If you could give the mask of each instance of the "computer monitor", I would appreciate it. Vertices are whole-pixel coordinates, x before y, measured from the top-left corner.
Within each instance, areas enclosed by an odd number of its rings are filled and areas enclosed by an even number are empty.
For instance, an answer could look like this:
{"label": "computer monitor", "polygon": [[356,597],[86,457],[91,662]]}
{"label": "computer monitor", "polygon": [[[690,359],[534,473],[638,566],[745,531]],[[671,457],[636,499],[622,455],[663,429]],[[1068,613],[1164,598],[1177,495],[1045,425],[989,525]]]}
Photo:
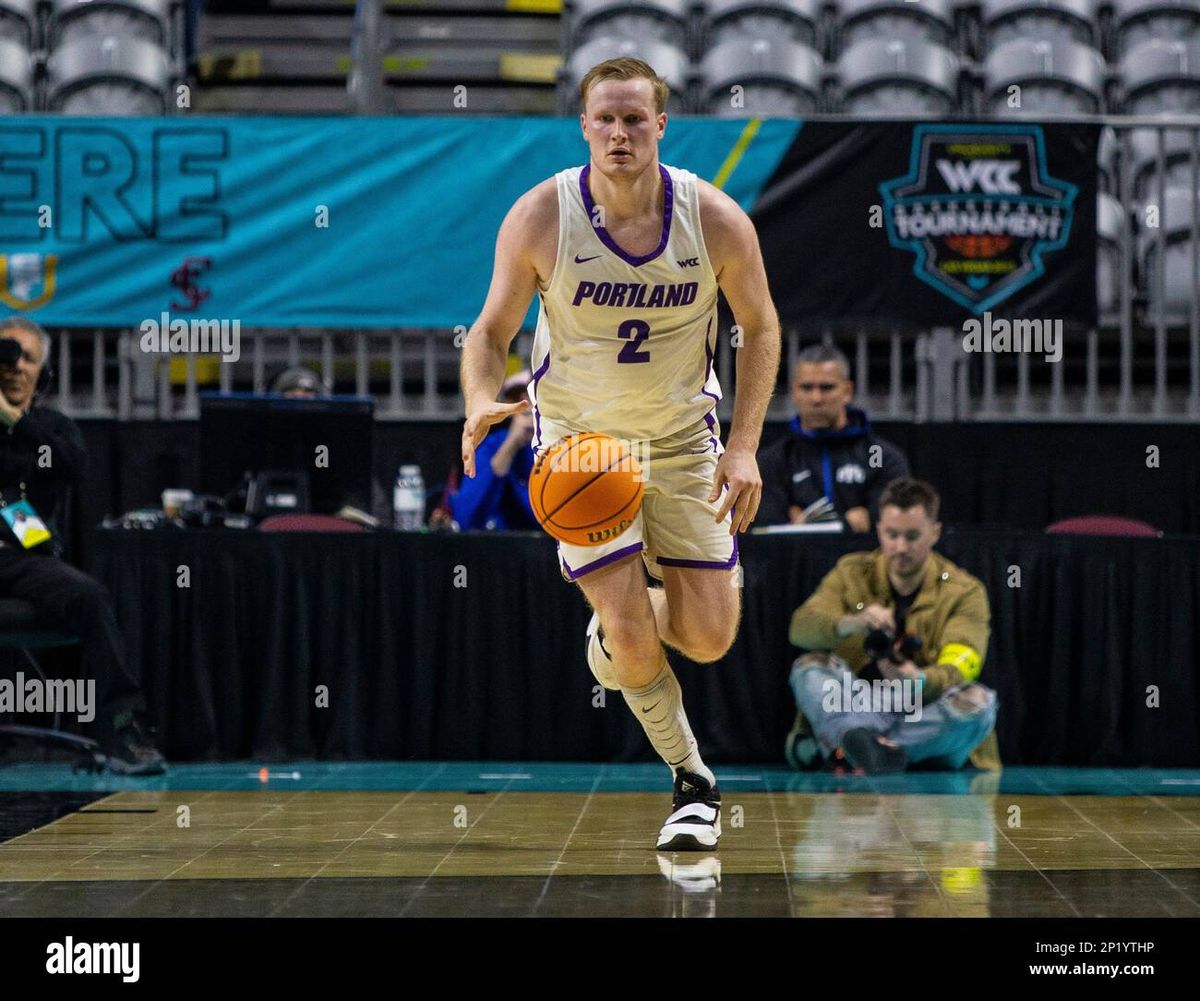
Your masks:
{"label": "computer monitor", "polygon": [[373,398],[341,395],[321,398],[293,398],[272,394],[202,392],[200,396],[201,490],[222,497],[240,484],[246,470],[255,473],[292,471],[306,475],[312,512],[332,514],[346,504],[371,512],[372,484]]}

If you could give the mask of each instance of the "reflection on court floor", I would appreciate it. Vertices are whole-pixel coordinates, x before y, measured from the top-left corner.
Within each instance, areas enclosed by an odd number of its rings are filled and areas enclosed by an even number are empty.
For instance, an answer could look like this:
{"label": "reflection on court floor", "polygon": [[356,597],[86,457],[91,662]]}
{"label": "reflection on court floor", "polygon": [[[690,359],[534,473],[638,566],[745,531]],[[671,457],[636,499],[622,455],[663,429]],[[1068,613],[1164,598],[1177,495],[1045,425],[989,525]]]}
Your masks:
{"label": "reflection on court floor", "polygon": [[71,775],[63,766],[12,766],[0,769],[0,865],[0,915],[550,915],[979,916],[1200,916],[1200,772],[1009,768],[1005,772],[886,777],[801,775],[776,769],[720,768],[725,831],[718,854],[657,854],[652,844],[669,802],[666,772],[658,765],[366,763],[338,765],[303,762],[284,765],[179,766],[163,779],[144,781]]}

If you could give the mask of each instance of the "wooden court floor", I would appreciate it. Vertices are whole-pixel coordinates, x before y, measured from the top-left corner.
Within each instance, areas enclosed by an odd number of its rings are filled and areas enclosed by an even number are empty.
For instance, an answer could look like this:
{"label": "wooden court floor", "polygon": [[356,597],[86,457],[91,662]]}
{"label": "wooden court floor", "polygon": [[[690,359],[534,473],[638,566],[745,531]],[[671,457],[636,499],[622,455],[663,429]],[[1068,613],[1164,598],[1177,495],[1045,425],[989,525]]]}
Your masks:
{"label": "wooden court floor", "polygon": [[304,763],[176,766],[165,779],[138,780],[73,775],[63,766],[8,766],[0,776],[0,916],[388,916],[511,915],[582,916],[1200,916],[1200,772],[1008,768],[1004,773],[886,777],[800,775],[775,768],[718,767],[724,802],[722,847],[713,854],[660,854],[652,844],[669,805],[668,776],[662,766],[501,763]]}

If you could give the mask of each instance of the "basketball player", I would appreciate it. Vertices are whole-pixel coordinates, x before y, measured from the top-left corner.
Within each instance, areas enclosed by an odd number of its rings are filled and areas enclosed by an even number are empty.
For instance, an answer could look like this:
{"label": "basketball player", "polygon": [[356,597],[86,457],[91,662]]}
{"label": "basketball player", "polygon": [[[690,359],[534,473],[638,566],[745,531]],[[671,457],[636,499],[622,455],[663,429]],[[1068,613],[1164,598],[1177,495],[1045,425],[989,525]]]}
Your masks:
{"label": "basketball player", "polygon": [[[720,834],[720,794],[714,774],[701,759],[663,644],[702,664],[719,660],[733,643],[740,616],[737,534],[751,526],[763,489],[755,455],[778,368],[780,331],[753,224],[733,199],[687,170],[659,163],[658,146],[666,128],[667,85],[645,61],[622,57],[596,65],[580,81],[582,134],[590,149],[590,163],[560,172],[520,196],[499,228],[492,282],[481,314],[467,335],[461,365],[466,417],[462,439],[464,471],[474,476],[474,451],[492,425],[528,408],[531,400],[498,404],[507,353],[535,292],[541,303],[532,354],[533,448],[541,454],[563,436],[592,430],[629,442],[646,467],[643,504],[632,525],[615,539],[595,547],[558,544],[562,574],[580,585],[595,614],[587,630],[587,662],[602,685],[622,695],[675,778],[672,809],[656,843],[660,850],[714,849]],[[729,301],[738,330],[738,391],[729,443],[722,449],[715,409],[721,392],[714,370],[718,286]],[[662,588],[648,588],[644,568]]]}

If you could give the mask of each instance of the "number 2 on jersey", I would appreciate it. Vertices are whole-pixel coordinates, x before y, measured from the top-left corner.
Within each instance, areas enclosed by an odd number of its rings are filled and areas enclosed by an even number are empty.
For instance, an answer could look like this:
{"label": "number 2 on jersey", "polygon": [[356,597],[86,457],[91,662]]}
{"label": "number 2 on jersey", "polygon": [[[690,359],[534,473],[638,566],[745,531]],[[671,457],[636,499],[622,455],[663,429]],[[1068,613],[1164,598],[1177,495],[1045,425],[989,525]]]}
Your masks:
{"label": "number 2 on jersey", "polygon": [[618,363],[642,363],[650,361],[650,356],[648,351],[639,350],[641,345],[648,337],[650,333],[650,327],[647,322],[637,319],[630,319],[623,322],[618,329],[618,336],[628,341],[621,349],[617,358]]}

